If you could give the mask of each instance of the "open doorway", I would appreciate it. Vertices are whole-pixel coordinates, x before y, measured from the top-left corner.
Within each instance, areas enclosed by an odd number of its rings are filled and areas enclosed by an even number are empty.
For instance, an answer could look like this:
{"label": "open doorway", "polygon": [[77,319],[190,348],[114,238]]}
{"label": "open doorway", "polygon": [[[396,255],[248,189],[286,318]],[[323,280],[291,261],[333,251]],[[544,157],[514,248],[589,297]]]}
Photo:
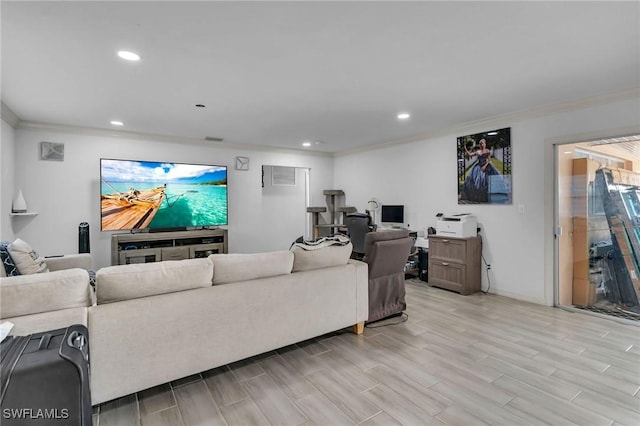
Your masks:
{"label": "open doorway", "polygon": [[303,167],[295,167],[271,165],[262,165],[262,196],[260,209],[262,218],[262,223],[267,224],[270,228],[271,239],[269,247],[277,247],[287,249],[298,238],[302,236],[308,238],[311,234],[309,216],[306,211],[310,201],[309,186],[310,169]]}
{"label": "open doorway", "polygon": [[556,145],[555,152],[558,175],[556,193],[557,206],[556,210],[558,275],[556,294],[556,303],[561,306],[575,308],[640,321],[640,135],[568,144]]}

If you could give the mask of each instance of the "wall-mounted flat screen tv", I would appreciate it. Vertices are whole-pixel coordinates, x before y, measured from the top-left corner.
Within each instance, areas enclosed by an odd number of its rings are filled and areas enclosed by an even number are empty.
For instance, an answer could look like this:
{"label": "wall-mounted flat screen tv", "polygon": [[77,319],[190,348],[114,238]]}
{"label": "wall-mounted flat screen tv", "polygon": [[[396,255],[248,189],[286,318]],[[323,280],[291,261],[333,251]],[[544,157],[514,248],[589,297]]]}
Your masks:
{"label": "wall-mounted flat screen tv", "polygon": [[100,159],[101,188],[101,231],[172,229],[192,229],[213,227],[228,224],[227,167],[218,165],[185,164],[181,163]]}

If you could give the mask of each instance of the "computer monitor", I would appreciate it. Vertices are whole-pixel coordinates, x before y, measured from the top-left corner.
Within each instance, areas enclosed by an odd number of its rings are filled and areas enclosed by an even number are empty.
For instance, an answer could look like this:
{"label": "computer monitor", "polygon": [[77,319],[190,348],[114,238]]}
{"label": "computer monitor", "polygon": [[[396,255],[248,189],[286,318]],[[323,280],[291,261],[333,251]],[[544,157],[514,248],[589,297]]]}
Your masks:
{"label": "computer monitor", "polygon": [[387,223],[404,224],[404,205],[382,205],[381,210],[381,223]]}

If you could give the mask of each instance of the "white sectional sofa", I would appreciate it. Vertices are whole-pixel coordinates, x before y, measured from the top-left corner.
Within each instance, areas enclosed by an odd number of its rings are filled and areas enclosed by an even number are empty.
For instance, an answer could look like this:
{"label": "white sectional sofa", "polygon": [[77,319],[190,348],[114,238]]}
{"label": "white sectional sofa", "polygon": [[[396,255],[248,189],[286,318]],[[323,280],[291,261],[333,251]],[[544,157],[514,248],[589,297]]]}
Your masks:
{"label": "white sectional sofa", "polygon": [[0,264],[0,319],[9,320],[14,324],[11,334],[16,335],[23,335],[65,327],[74,324],[80,324],[87,325],[88,308],[95,302],[95,297],[89,283],[89,275],[87,270],[91,268],[92,263],[90,254],[76,254],[44,259],[50,272],[12,277],[6,277]]}
{"label": "white sectional sofa", "polygon": [[[43,279],[37,275],[50,276],[40,285],[57,288],[58,300],[53,311],[43,312],[27,303],[20,305],[17,300],[36,293],[37,286],[23,287],[16,293],[15,279],[25,280],[29,277],[2,278],[2,317],[16,323],[16,335],[66,326],[65,320],[89,325],[92,404],[97,404],[177,379],[350,326],[360,334],[368,315],[368,273],[366,264],[349,259],[351,244],[310,251],[298,250],[251,254],[233,254],[213,255],[208,258],[106,267],[96,273],[96,301],[92,299],[87,273],[78,269],[34,275],[31,280]],[[49,327],[42,328],[46,315],[57,318]],[[70,317],[58,318],[58,311],[68,311]],[[40,298],[35,305],[47,305],[46,298]],[[7,316],[4,309],[13,305]],[[45,297],[53,297],[54,290]]]}

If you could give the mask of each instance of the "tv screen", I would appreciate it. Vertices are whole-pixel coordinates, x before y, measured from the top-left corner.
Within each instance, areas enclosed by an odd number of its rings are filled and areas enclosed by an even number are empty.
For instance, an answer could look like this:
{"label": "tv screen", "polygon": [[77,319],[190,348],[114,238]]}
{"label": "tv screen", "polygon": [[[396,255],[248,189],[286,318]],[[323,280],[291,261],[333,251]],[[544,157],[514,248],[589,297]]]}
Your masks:
{"label": "tv screen", "polygon": [[100,159],[101,187],[101,231],[109,231],[141,229],[178,229],[208,227],[228,224],[227,166],[105,159]]}
{"label": "tv screen", "polygon": [[392,223],[404,223],[404,205],[382,205],[381,210],[381,222]]}

